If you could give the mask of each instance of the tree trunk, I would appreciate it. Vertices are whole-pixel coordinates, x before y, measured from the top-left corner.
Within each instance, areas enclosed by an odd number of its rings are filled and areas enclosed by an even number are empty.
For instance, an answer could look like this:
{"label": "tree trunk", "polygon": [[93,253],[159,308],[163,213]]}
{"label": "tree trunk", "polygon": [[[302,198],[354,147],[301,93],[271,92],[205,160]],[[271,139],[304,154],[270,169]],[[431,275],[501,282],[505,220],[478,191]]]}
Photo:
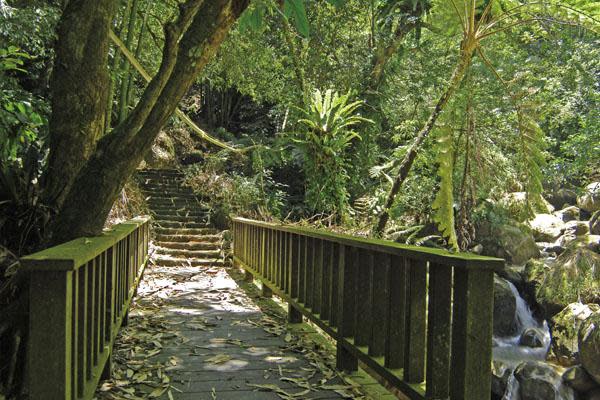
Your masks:
{"label": "tree trunk", "polygon": [[[147,23],[148,12],[145,12],[143,18],[138,37],[135,53],[135,58],[139,59],[140,57],[143,41],[144,34],[146,29]],[[133,102],[133,98],[134,74],[131,72],[128,76],[126,96],[126,101],[127,107],[131,106]]]}
{"label": "tree trunk", "polygon": [[[146,89],[136,107],[124,121],[98,143],[97,149],[78,175],[59,213],[52,223],[50,243],[54,244],[63,242],[77,237],[95,235],[100,233],[112,205],[128,178],[134,171],[150,148],[158,133],[175,110],[179,102],[198,75],[214,55],[234,23],[247,6],[249,0],[214,0],[183,3],[191,8],[187,11],[186,18],[193,18],[191,22],[179,20],[177,25],[170,25],[166,28],[167,38],[163,55],[163,62],[158,73]],[[194,6],[199,11],[193,12]]]}
{"label": "tree trunk", "polygon": [[58,30],[58,40],[55,49],[56,55],[51,82],[52,100],[52,113],[49,124],[50,136],[50,149],[47,172],[44,181],[44,202],[52,208],[58,209],[71,189],[71,184],[94,150],[96,142],[104,133],[109,77],[106,66],[108,61],[108,33],[116,7],[116,0],[70,0],[64,10]]}
{"label": "tree trunk", "polygon": [[[128,100],[127,96],[128,92],[128,86],[130,78],[130,64],[124,59],[121,69],[121,81],[119,93],[119,114],[118,112],[119,123],[123,122],[127,115],[128,111]],[[132,0],[132,3],[129,15],[127,35],[125,42],[126,46],[131,52],[134,38],[135,24],[139,0]]]}
{"label": "tree trunk", "polygon": [[374,236],[381,236],[386,226],[389,219],[389,212],[402,185],[406,179],[410,170],[423,143],[433,128],[438,118],[451,97],[459,86],[463,79],[470,65],[473,54],[476,47],[470,40],[463,40],[458,63],[453,72],[449,85],[438,100],[435,107],[423,128],[417,135],[408,151],[405,155],[400,165],[398,174],[395,179],[388,195],[385,205],[373,230]]}

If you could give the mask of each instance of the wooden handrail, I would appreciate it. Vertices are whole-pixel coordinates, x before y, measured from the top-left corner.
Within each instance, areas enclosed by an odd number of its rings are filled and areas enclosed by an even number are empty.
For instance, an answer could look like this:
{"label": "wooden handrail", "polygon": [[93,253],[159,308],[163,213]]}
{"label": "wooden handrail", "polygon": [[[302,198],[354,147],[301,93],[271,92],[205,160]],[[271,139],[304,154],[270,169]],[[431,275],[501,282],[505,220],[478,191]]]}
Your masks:
{"label": "wooden handrail", "polygon": [[265,294],[275,293],[288,302],[290,322],[298,321],[304,315],[337,341],[337,367],[346,370],[357,370],[359,360],[412,399],[483,400],[491,397],[492,316],[493,312],[493,272],[503,268],[505,262],[500,259],[397,244],[392,242],[360,238],[301,227],[268,223],[235,217],[233,221],[234,261],[262,283]]}
{"label": "wooden handrail", "polygon": [[92,399],[99,380],[110,376],[112,346],[120,326],[126,324],[129,305],[141,278],[148,258],[149,226],[150,217],[132,219],[116,226],[97,237],[77,239],[22,258],[21,263],[30,276],[29,303],[28,392],[31,400],[57,400]]}

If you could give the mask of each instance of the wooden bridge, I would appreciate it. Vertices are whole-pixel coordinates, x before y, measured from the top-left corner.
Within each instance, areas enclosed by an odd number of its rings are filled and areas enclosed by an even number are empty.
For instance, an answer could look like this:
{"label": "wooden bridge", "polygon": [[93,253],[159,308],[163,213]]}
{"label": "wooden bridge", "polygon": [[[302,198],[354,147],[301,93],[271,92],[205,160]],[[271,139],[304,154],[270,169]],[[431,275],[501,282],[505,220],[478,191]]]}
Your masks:
{"label": "wooden bridge", "polygon": [[[401,398],[426,399],[480,400],[490,398],[493,294],[493,271],[503,268],[502,260],[335,234],[317,230],[234,218],[232,229],[235,266],[245,270],[245,279],[261,282],[262,297],[237,278],[236,269],[219,266],[150,266],[143,275],[149,259],[150,218],[138,218],[115,227],[100,237],[78,239],[24,258],[23,265],[30,273],[30,322],[28,359],[29,399],[90,399],[103,394],[96,391],[100,381],[117,374],[111,370],[113,353],[127,365],[110,384],[103,384],[101,390],[112,394],[105,398],[257,399],[350,398],[394,398],[360,371],[365,370]],[[297,345],[308,335],[323,337],[322,348],[336,342],[335,366],[311,358],[314,351],[300,350]],[[274,294],[287,303],[289,325],[277,323],[277,314],[255,306]],[[148,337],[154,350],[140,356],[139,344],[125,350],[120,342]],[[127,378],[147,387],[147,395],[134,389],[117,389]],[[155,360],[164,361],[169,368],[143,370]],[[131,303],[139,289],[129,326],[125,328]],[[162,316],[150,336],[148,322]],[[158,386],[151,384],[152,377],[161,379]],[[304,319],[313,325],[296,325]],[[136,323],[140,329],[129,332]],[[150,287],[148,282],[161,283]]]}

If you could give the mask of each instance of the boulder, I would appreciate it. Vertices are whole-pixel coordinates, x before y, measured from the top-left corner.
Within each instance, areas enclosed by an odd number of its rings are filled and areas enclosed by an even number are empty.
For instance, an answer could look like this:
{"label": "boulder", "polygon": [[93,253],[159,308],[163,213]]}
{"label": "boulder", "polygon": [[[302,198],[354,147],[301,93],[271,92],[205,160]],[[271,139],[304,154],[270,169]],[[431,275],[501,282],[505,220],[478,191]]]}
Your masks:
{"label": "boulder", "polygon": [[600,310],[586,319],[580,326],[578,336],[578,342],[581,362],[583,367],[590,376],[600,385]]}
{"label": "boulder", "polygon": [[575,205],[577,202],[577,194],[574,190],[563,188],[558,189],[552,192],[547,195],[548,202],[557,209],[563,208],[566,205]]}
{"label": "boulder", "polygon": [[588,222],[582,221],[577,221],[573,220],[565,223],[564,228],[564,234],[567,235],[582,236],[588,234],[590,230]]}
{"label": "boulder", "polygon": [[528,328],[523,331],[520,337],[519,341],[519,345],[534,348],[544,347],[543,339],[543,335],[538,329],[534,328]]}
{"label": "boulder", "polygon": [[532,230],[535,240],[539,242],[553,242],[559,238],[564,228],[564,222],[558,217],[552,214],[536,214],[533,220],[530,221],[529,224]]}
{"label": "boulder", "polygon": [[518,365],[515,370],[514,374],[519,383],[519,392],[522,400],[561,400],[567,398],[574,398],[573,389],[562,384],[562,380],[560,374],[548,364],[537,361],[526,361]]}
{"label": "boulder", "polygon": [[570,206],[565,208],[555,212],[554,211],[554,215],[559,218],[564,222],[567,222],[580,219],[580,210],[578,207],[574,206]]}
{"label": "boulder", "polygon": [[580,327],[585,319],[596,313],[600,313],[600,306],[593,304],[571,303],[559,313],[552,318],[551,329],[551,337],[552,335],[551,348],[552,354],[558,363],[564,366],[571,366],[579,363],[579,343],[578,334]]}
{"label": "boulder", "polygon": [[543,248],[542,251],[545,253],[553,253],[557,256],[563,253],[566,249],[566,248],[560,245],[556,244],[552,244],[548,246]]}
{"label": "boulder", "polygon": [[560,246],[565,247],[570,246],[573,242],[577,241],[578,237],[571,232],[562,235],[557,239],[555,243]]}
{"label": "boulder", "polygon": [[585,393],[593,389],[596,385],[595,381],[591,377],[580,364],[567,369],[563,374],[562,377],[564,383],[569,386],[573,388],[576,392],[581,393]]}
{"label": "boulder", "polygon": [[162,168],[172,166],[176,161],[174,144],[170,136],[165,131],[161,131],[152,145],[151,149],[144,158],[148,168]]}
{"label": "boulder", "polygon": [[577,201],[577,205],[582,209],[590,213],[600,210],[600,182],[592,182],[584,189],[584,193],[578,197]]}
{"label": "boulder", "polygon": [[516,320],[516,298],[509,284],[509,282],[504,279],[494,276],[494,301],[493,324],[493,331],[495,336],[507,336],[514,335],[517,329]]}
{"label": "boulder", "polygon": [[584,237],[585,241],[583,242],[587,249],[588,249],[596,253],[600,253],[600,235],[588,235]]}
{"label": "boulder", "polygon": [[503,362],[495,359],[492,363],[492,394],[497,398],[501,399],[505,394],[509,378],[512,376],[513,371],[507,364]]}
{"label": "boulder", "polygon": [[535,241],[532,234],[523,227],[509,225],[499,227],[497,236],[498,246],[498,250],[496,254],[498,256],[505,259],[512,264],[521,265],[525,264],[530,258],[535,258],[540,254],[535,244]]}
{"label": "boulder", "polygon": [[600,255],[589,249],[584,239],[590,236],[586,236],[579,240],[572,242],[563,253],[554,260],[545,260],[549,268],[536,268],[535,281],[535,297],[537,302],[544,307],[548,317],[559,312],[569,304],[577,302],[590,303],[598,302],[600,298],[600,280],[598,276],[600,269]]}
{"label": "boulder", "polygon": [[[511,217],[518,221],[522,222],[526,220],[528,216],[527,205],[527,197],[526,192],[511,192],[513,193],[508,193],[498,202],[500,206],[507,210]],[[533,211],[541,213],[551,213],[554,211],[554,207],[543,198],[540,201],[532,205]]]}
{"label": "boulder", "polygon": [[596,211],[592,216],[589,222],[589,230],[590,234],[595,235],[600,235],[600,211]]}

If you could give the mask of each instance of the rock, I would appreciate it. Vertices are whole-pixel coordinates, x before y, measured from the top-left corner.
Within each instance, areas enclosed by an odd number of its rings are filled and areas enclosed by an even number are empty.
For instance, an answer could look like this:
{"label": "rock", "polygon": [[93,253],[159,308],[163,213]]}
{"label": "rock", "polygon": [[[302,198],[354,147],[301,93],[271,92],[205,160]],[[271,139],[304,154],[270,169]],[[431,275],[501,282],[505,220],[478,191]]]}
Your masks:
{"label": "rock", "polygon": [[595,381],[591,377],[585,370],[581,365],[577,365],[568,369],[563,373],[562,378],[564,383],[572,388],[579,393],[585,393],[593,389],[596,385]]}
{"label": "rock", "polygon": [[519,345],[534,348],[538,348],[544,346],[542,334],[540,333],[538,329],[534,328],[527,328],[521,335],[519,341]]}
{"label": "rock", "polygon": [[600,253],[600,235],[588,235],[585,237],[585,241],[584,243],[587,249],[588,249],[596,253]]}
{"label": "rock", "polygon": [[511,368],[505,363],[501,361],[494,360],[492,363],[492,392],[498,399],[503,397],[507,387],[508,381],[513,372]]}
{"label": "rock", "polygon": [[509,336],[515,334],[517,329],[516,320],[516,299],[507,280],[494,276],[494,302],[493,325],[493,333],[497,336]]}
{"label": "rock", "polygon": [[566,247],[577,240],[577,236],[571,233],[567,233],[569,234],[564,234],[559,237],[556,242],[557,245],[564,247]]}
{"label": "rock", "polygon": [[[511,217],[520,222],[524,222],[528,218],[527,205],[527,199],[526,192],[511,192],[513,193],[508,193],[497,203],[507,210]],[[554,207],[543,198],[539,204],[533,204],[532,207],[535,212],[544,213],[551,213],[554,211]]]}
{"label": "rock", "polygon": [[577,302],[590,303],[598,302],[600,298],[600,281],[597,276],[600,269],[600,255],[587,248],[586,236],[579,240],[572,242],[563,253],[554,260],[545,260],[549,268],[537,269],[539,274],[535,276],[535,295],[536,301],[544,307],[548,317],[559,312],[569,304]]}
{"label": "rock", "polygon": [[592,216],[589,222],[589,230],[590,234],[595,235],[600,235],[600,211],[596,211]]}
{"label": "rock", "polygon": [[579,363],[579,351],[578,334],[580,327],[585,319],[596,313],[600,313],[600,306],[593,304],[571,303],[559,313],[552,318],[551,331],[552,340],[551,343],[551,350],[554,357],[558,363],[564,366],[571,366]]}
{"label": "rock", "polygon": [[575,206],[571,206],[555,212],[554,211],[554,215],[559,218],[564,222],[567,222],[580,219],[580,209]]}
{"label": "rock", "polygon": [[554,215],[550,214],[536,214],[534,218],[529,223],[536,241],[545,242],[553,242],[559,238],[564,228],[564,224],[562,220]]}
{"label": "rock", "polygon": [[201,151],[194,151],[182,157],[181,164],[184,165],[190,165],[200,163],[204,161],[205,157],[205,153]]}
{"label": "rock", "polygon": [[573,389],[562,384],[561,376],[549,365],[545,363],[537,361],[526,361],[518,365],[515,370],[514,374],[519,383],[521,400],[561,400],[567,398],[574,398]]}
{"label": "rock", "polygon": [[557,190],[548,194],[547,197],[549,203],[557,209],[563,208],[566,205],[575,205],[577,202],[577,195],[574,190],[563,188]]}
{"label": "rock", "polygon": [[500,225],[495,224],[488,220],[480,221],[477,227],[477,236],[484,249],[483,254],[485,255],[503,258],[510,264],[517,265],[523,265],[531,258],[538,257],[540,253],[529,227],[514,220],[510,220]]}
{"label": "rock", "polygon": [[552,244],[552,245],[543,248],[543,252],[548,253],[554,253],[555,255],[559,255],[563,253],[566,249],[566,248],[560,245],[556,244]]}
{"label": "rock", "polygon": [[473,246],[469,251],[476,254],[482,254],[483,250],[483,246],[480,244],[476,244],[478,245]]}
{"label": "rock", "polygon": [[175,162],[175,150],[173,142],[170,136],[163,131],[161,131],[154,142],[145,159],[148,168],[162,168],[170,166]]}
{"label": "rock", "polygon": [[578,340],[581,363],[586,372],[600,385],[600,310],[586,319],[581,325],[579,329]]}
{"label": "rock", "polygon": [[564,226],[564,234],[567,235],[582,236],[589,233],[590,228],[588,223],[584,221],[568,221]]}
{"label": "rock", "polygon": [[582,209],[590,213],[600,210],[600,182],[592,182],[584,189],[584,193],[577,199],[577,205]]}
{"label": "rock", "polygon": [[522,287],[524,283],[523,277],[523,273],[524,267],[512,265],[508,265],[502,270],[497,273],[502,278],[503,278],[510,282],[518,288]]}
{"label": "rock", "polygon": [[502,258],[506,258],[511,264],[521,265],[527,262],[530,258],[534,258],[539,255],[539,251],[535,245],[535,241],[532,235],[521,228],[514,226],[505,226],[500,229],[500,234],[499,239],[503,256]]}

